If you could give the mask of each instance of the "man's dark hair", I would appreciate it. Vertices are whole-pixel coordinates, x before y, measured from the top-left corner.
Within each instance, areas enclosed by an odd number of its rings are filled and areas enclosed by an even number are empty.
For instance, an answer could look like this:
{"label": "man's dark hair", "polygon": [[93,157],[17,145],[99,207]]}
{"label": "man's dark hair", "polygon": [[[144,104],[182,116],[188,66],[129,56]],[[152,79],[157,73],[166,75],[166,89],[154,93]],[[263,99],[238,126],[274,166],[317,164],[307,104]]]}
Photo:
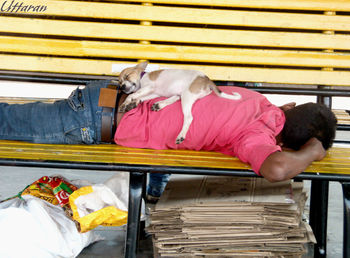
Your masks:
{"label": "man's dark hair", "polygon": [[296,150],[299,150],[301,146],[305,144],[310,138],[315,137],[322,142],[323,146],[326,150],[332,146],[336,130],[337,120],[333,112],[325,105],[317,103],[306,103],[285,111],[286,121],[282,133],[282,140],[283,146]]}

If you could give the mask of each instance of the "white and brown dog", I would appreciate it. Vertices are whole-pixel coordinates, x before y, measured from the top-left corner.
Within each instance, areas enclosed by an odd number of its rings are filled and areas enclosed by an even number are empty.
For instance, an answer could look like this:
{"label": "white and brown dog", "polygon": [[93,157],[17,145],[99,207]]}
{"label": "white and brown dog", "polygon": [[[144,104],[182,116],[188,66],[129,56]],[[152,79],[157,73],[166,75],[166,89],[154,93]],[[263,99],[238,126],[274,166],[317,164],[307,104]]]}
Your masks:
{"label": "white and brown dog", "polygon": [[158,111],[175,102],[181,98],[181,102],[184,119],[183,127],[176,140],[176,144],[182,143],[185,139],[188,130],[193,119],[192,114],[192,106],[196,100],[200,99],[214,91],[218,96],[229,99],[238,100],[241,98],[240,94],[235,92],[231,95],[220,91],[214,83],[203,73],[199,71],[193,70],[169,69],[153,71],[149,73],[144,72],[148,62],[142,62],[134,67],[125,68],[120,74],[119,81],[122,90],[127,94],[131,93],[120,107],[119,112],[125,112],[134,108],[141,102],[158,97],[167,97],[167,99],[155,103],[152,107],[152,111]]}

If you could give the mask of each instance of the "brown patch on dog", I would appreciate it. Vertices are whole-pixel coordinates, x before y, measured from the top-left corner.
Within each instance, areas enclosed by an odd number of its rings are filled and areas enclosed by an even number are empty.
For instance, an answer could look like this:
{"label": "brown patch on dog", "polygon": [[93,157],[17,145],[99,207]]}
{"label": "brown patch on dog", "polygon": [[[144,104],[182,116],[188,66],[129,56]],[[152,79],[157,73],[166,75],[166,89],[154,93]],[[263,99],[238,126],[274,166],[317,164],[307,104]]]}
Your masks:
{"label": "brown patch on dog", "polygon": [[150,80],[153,81],[157,80],[160,74],[163,70],[155,70],[157,71],[153,71],[148,74]]}
{"label": "brown patch on dog", "polygon": [[206,89],[211,81],[210,80],[208,77],[200,76],[199,76],[194,79],[189,88],[190,92],[195,93],[195,94],[198,93],[203,90]]}

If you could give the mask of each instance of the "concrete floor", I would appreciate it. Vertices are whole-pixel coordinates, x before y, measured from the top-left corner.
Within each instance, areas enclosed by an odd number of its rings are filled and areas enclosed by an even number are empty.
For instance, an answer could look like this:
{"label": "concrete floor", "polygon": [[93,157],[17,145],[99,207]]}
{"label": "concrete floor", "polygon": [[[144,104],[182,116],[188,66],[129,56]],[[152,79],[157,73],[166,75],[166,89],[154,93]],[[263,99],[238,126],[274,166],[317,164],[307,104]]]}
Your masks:
{"label": "concrete floor", "polygon": [[[1,178],[0,183],[0,200],[15,195],[20,191],[28,184],[45,175],[49,175],[60,174],[71,180],[76,179],[85,179],[95,183],[102,183],[107,179],[113,175],[113,172],[101,172],[74,170],[47,169],[14,167],[0,167]],[[342,193],[340,184],[336,182],[330,182],[330,189],[329,213],[328,234],[328,247],[327,256],[333,258],[342,257],[343,214]],[[126,231],[125,227],[113,228],[108,228],[100,227],[95,230],[106,239],[96,243],[84,249],[82,253],[78,256],[79,258],[114,257],[123,257],[125,236]],[[140,247],[141,252],[137,257],[152,257],[153,253],[151,239],[141,240]],[[305,187],[310,188],[310,182],[305,180]],[[173,181],[178,177],[184,176],[174,175],[172,177]]]}

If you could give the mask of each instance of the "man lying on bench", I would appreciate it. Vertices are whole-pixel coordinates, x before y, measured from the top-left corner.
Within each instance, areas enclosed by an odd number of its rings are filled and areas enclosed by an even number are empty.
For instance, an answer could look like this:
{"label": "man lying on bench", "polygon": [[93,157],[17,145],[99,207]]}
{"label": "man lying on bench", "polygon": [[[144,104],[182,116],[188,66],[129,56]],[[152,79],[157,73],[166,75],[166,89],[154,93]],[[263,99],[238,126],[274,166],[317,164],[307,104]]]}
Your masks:
{"label": "man lying on bench", "polygon": [[[320,160],[326,156],[326,149],[331,148],[335,135],[337,120],[332,111],[322,104],[309,103],[297,106],[293,102],[278,108],[269,102],[264,96],[257,92],[237,87],[221,87],[222,91],[228,93],[234,91],[239,93],[243,98],[234,101],[217,97],[214,93],[197,101],[192,108],[193,120],[186,137],[185,141],[180,144],[175,144],[175,140],[182,126],[183,120],[180,100],[158,112],[151,110],[152,105],[162,98],[146,101],[127,113],[117,113],[117,108],[104,106],[103,99],[107,96],[115,96],[112,89],[108,88],[110,81],[92,81],[84,88],[74,90],[68,99],[57,101],[51,104],[38,102],[25,104],[14,104],[0,103],[0,139],[25,141],[36,143],[75,144],[96,144],[113,141],[117,144],[129,147],[160,149],[182,149],[215,151],[238,157],[242,161],[250,164],[254,172],[270,181],[280,181],[292,178],[300,173],[309,166],[311,162]],[[148,194],[158,196],[165,184],[154,186],[156,190],[152,190],[152,184],[148,190]],[[119,93],[117,107],[121,104],[126,95]],[[163,181],[158,178],[155,182]]]}

